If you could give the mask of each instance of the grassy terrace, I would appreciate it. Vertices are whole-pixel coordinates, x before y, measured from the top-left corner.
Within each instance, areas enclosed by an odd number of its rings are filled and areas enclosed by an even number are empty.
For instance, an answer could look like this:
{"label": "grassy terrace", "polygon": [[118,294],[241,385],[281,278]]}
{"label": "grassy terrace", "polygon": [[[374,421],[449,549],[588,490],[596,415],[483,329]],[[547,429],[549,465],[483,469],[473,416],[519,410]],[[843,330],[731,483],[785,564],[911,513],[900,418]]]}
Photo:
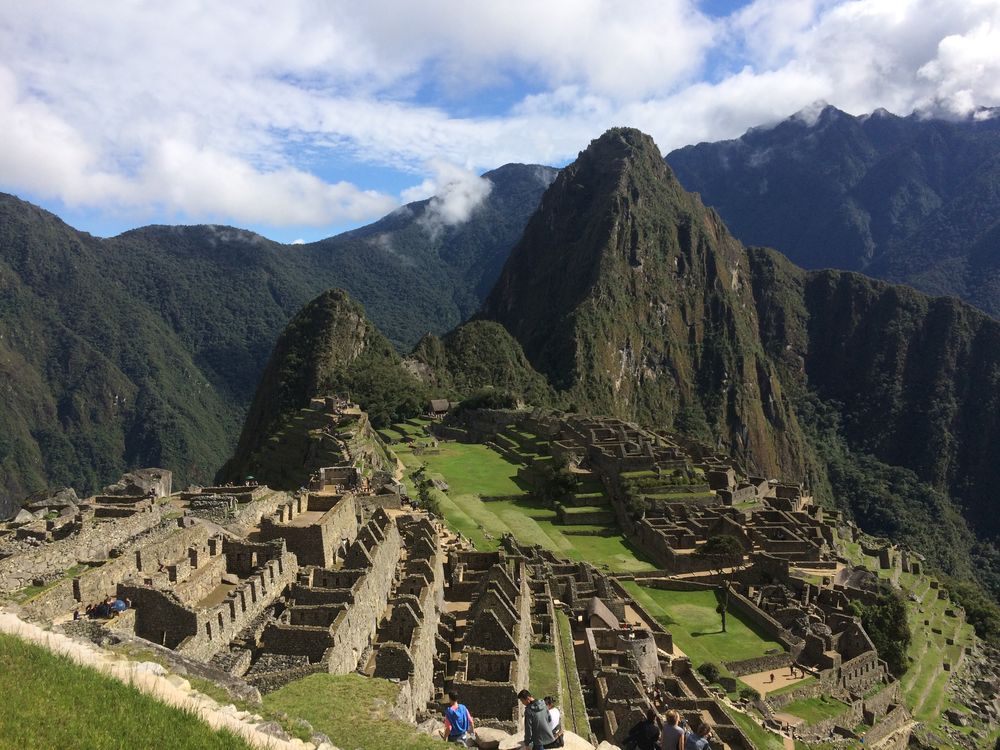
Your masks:
{"label": "grassy terrace", "polygon": [[315,730],[327,734],[338,746],[352,750],[383,750],[387,748],[404,748],[415,750],[431,750],[444,747],[442,740],[417,733],[411,725],[389,718],[389,712],[398,695],[399,686],[382,679],[363,677],[355,674],[338,676],[322,673],[298,680],[264,697],[264,707],[271,711],[279,711],[308,720]]}
{"label": "grassy terrace", "polygon": [[551,646],[536,645],[531,648],[530,657],[529,686],[532,692],[536,697],[554,696],[558,695],[560,677],[557,666],[556,650]]}
{"label": "grassy terrace", "polygon": [[[404,444],[394,444],[393,449],[410,471],[424,464],[429,475],[442,478],[450,488],[441,502],[441,510],[450,526],[471,539],[478,549],[495,549],[502,534],[511,533],[522,542],[541,546],[573,560],[585,560],[621,572],[650,571],[656,567],[620,536],[594,536],[605,528],[586,525],[565,526],[557,523],[555,510],[534,499],[517,480],[518,465],[483,445],[442,441],[438,447],[416,455]],[[512,498],[485,502],[481,498],[498,496]]]}
{"label": "grassy terrace", "polygon": [[783,713],[787,713],[805,720],[808,724],[812,724],[836,717],[848,710],[848,704],[830,697],[820,696],[818,697],[801,699],[790,702],[779,710]]}
{"label": "grassy terrace", "polygon": [[563,666],[560,676],[563,700],[562,713],[564,728],[586,738],[590,731],[585,702],[579,682],[572,677],[578,674],[570,622],[567,615],[561,611],[556,611],[559,645]]}
{"label": "grassy terrace", "polygon": [[[952,606],[949,601],[937,599],[938,591],[930,588],[930,580],[924,576],[918,577],[903,573],[900,582],[922,602],[906,602],[912,636],[909,654],[911,665],[901,680],[904,698],[917,720],[933,723],[941,719],[944,710],[953,706],[947,698],[947,685],[949,673],[944,670],[944,662],[957,665],[963,649],[972,639],[971,627],[962,618],[946,616],[945,610]],[[946,643],[949,638],[954,640],[953,646]],[[936,628],[942,633],[933,633]]]}
{"label": "grassy terrace", "polygon": [[0,635],[0,742],[0,748],[119,748],[133,750],[148,748],[244,750],[250,747],[244,740],[228,732],[216,732],[195,716],[164,704],[122,683],[12,636]]}
{"label": "grassy terrace", "polygon": [[731,610],[727,616],[727,632],[721,632],[721,617],[716,611],[719,602],[714,591],[670,591],[643,587],[632,581],[624,581],[623,584],[631,596],[672,633],[674,644],[689,657],[695,667],[707,662],[713,662],[721,666],[721,662],[741,660],[765,655],[769,650],[782,648],[781,644],[763,636]]}

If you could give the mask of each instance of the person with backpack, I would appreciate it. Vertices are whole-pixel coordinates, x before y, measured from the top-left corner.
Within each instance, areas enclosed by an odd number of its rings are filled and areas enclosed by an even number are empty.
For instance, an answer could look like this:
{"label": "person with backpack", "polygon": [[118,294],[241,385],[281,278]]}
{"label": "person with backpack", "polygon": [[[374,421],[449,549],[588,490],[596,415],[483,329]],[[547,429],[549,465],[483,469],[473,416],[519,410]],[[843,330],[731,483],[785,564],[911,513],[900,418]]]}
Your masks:
{"label": "person with backpack", "polygon": [[625,740],[624,746],[625,750],[659,750],[659,743],[661,731],[659,723],[659,716],[654,708],[648,708],[644,719],[635,724],[630,730]]}
{"label": "person with backpack", "polygon": [[694,731],[688,728],[685,730],[684,745],[685,750],[711,750],[709,739],[712,733],[711,725],[707,722],[703,721],[699,721]]}

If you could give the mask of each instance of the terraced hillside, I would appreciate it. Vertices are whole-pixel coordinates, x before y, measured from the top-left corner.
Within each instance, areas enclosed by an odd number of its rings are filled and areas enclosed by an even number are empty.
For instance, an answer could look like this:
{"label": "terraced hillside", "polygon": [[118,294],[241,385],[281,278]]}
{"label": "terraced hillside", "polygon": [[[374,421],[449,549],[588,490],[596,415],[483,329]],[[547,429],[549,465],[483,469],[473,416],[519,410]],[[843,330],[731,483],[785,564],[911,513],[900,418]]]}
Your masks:
{"label": "terraced hillside", "polygon": [[406,486],[418,497],[420,480],[431,484],[422,492],[432,499],[451,527],[468,538],[480,549],[496,549],[502,536],[509,533],[523,543],[536,544],[573,560],[584,560],[615,571],[630,572],[651,570],[655,567],[622,536],[614,523],[609,500],[603,488],[589,473],[583,472],[575,493],[564,502],[553,505],[540,499],[536,490],[537,470],[553,461],[544,440],[528,433],[504,429],[493,446],[437,440],[426,430],[427,420],[413,419],[380,431],[407,469]]}

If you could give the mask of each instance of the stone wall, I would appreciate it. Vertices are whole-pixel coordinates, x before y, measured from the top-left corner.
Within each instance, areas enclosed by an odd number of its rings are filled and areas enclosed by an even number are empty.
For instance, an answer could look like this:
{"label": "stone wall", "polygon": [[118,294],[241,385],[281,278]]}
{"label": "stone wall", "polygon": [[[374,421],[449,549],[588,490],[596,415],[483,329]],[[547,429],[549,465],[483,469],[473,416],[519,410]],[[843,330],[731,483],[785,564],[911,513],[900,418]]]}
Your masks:
{"label": "stone wall", "polygon": [[[323,567],[332,567],[336,561],[338,549],[344,539],[351,541],[357,537],[357,512],[356,499],[353,494],[339,495],[325,495],[310,493],[306,497],[296,496],[287,503],[279,506],[276,513],[261,519],[259,536],[262,541],[284,539],[290,551],[296,554],[300,565],[315,565]],[[295,520],[305,512],[322,512],[322,516],[312,524],[300,525]]]}
{"label": "stone wall", "polygon": [[160,566],[181,556],[189,546],[206,541],[210,534],[209,528],[202,524],[188,524],[182,520],[175,522],[166,522],[139,537],[117,557],[76,577],[64,580],[26,604],[23,609],[27,615],[35,619],[50,620],[59,615],[68,613],[79,607],[102,600],[115,592],[119,583],[136,576],[144,570],[157,570]]}
{"label": "stone wall", "polygon": [[139,535],[160,524],[163,519],[160,506],[151,506],[146,510],[125,518],[117,518],[104,521],[82,518],[80,531],[65,538],[40,545],[30,550],[21,552],[0,561],[0,593],[11,593],[31,585],[34,580],[60,575],[81,562],[103,561],[109,559],[115,550],[127,545]]}
{"label": "stone wall", "polygon": [[119,584],[118,596],[132,598],[136,609],[136,635],[176,650],[190,657],[207,661],[227,647],[230,641],[268,607],[294,579],[298,569],[294,556],[279,543],[273,545],[274,557],[264,562],[249,576],[242,579],[220,604],[197,610],[187,606],[173,592],[160,590],[144,584]]}

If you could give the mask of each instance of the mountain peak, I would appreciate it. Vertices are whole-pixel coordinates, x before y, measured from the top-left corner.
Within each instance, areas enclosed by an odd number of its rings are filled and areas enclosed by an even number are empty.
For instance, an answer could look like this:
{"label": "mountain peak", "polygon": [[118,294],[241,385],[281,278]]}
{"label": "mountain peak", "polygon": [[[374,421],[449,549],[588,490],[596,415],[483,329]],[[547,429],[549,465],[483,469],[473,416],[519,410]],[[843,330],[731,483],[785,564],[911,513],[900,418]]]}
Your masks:
{"label": "mountain peak", "polygon": [[[651,137],[634,128],[613,128],[595,140],[556,178],[511,255],[479,316],[499,322],[518,340],[533,367],[543,373],[581,410],[681,428],[698,436],[721,435],[730,454],[754,456],[763,471],[775,469],[788,449],[775,434],[771,421],[782,422],[787,407],[777,396],[769,399],[771,375],[768,363],[732,353],[760,351],[752,295],[746,280],[747,259],[743,249],[695,195],[685,192],[665,163]],[[767,402],[771,411],[765,415],[760,404]]]}

